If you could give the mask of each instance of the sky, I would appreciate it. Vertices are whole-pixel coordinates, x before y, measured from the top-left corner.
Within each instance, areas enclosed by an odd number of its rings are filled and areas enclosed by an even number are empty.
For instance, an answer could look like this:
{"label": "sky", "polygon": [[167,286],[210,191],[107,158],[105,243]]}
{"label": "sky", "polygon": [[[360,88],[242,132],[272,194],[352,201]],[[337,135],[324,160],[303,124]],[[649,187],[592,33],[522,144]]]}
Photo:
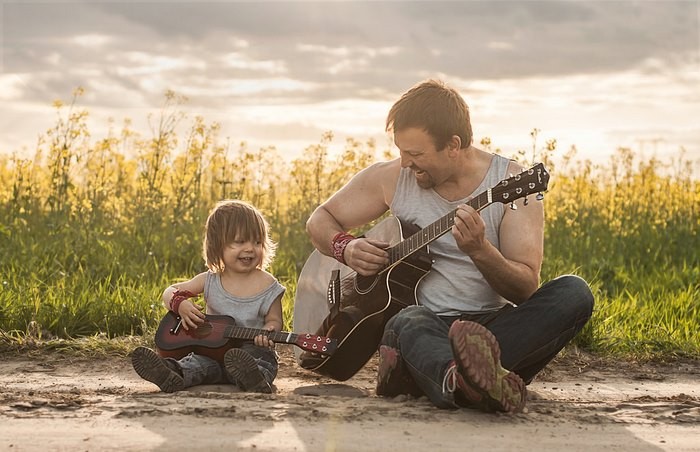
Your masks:
{"label": "sky", "polygon": [[384,128],[386,114],[395,100],[414,84],[429,78],[441,79],[458,90],[469,104],[476,145],[485,137],[506,154],[532,149],[531,130],[538,129],[537,145],[556,138],[560,155],[575,145],[578,158],[604,162],[619,147],[630,147],[642,157],[675,158],[684,149],[683,158],[700,162],[700,1],[350,1],[346,2],[258,1],[23,1],[0,0],[0,154],[33,154],[38,136],[55,123],[54,99],[70,100],[76,87],[86,90],[77,103],[90,112],[89,127],[94,140],[107,136],[110,117],[119,125],[127,117],[139,134],[150,135],[149,115],[158,115],[168,89],[189,99],[181,108],[189,117],[202,116],[207,123],[221,123],[220,140],[246,141],[251,149],[274,145],[284,155],[295,158],[305,147],[318,143],[326,130],[334,133],[333,149],[341,148],[347,136],[363,141],[374,137],[381,150],[393,146]]}

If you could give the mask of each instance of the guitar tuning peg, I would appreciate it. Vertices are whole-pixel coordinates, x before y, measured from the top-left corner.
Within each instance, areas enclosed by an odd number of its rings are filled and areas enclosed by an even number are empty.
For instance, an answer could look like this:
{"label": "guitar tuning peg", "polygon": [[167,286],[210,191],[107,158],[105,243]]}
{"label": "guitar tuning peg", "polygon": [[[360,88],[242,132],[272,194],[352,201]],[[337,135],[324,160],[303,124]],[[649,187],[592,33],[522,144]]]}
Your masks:
{"label": "guitar tuning peg", "polygon": [[527,197],[525,197],[523,203],[526,207],[527,206],[529,201]]}
{"label": "guitar tuning peg", "polygon": [[536,195],[536,198],[538,201],[542,201],[544,198],[544,196],[541,192]]}
{"label": "guitar tuning peg", "polygon": [[513,210],[517,210],[517,206],[513,203],[515,202],[511,202],[510,205],[510,209]]}

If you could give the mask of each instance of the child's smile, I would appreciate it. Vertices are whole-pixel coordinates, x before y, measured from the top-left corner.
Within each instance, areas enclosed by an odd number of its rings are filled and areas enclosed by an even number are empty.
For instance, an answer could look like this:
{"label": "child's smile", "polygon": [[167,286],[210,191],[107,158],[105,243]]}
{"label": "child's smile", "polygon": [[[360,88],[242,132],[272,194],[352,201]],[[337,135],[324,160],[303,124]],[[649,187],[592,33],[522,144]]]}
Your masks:
{"label": "child's smile", "polygon": [[244,272],[248,272],[256,268],[260,265],[262,257],[262,243],[257,241],[249,240],[235,240],[227,246],[224,252],[224,261],[226,268],[235,271]]}

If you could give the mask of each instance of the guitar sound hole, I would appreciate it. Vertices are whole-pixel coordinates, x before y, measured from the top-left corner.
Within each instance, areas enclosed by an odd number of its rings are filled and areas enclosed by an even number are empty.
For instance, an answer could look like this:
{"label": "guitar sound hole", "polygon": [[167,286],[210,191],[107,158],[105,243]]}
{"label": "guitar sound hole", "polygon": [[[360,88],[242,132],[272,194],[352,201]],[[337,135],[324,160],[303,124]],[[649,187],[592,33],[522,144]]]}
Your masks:
{"label": "guitar sound hole", "polygon": [[209,336],[212,332],[213,328],[211,324],[212,323],[204,323],[196,328],[194,331],[194,336],[198,338],[204,338]]}
{"label": "guitar sound hole", "polygon": [[377,276],[368,276],[356,275],[355,280],[355,289],[359,294],[365,294],[371,291],[375,286],[377,284],[378,278]]}

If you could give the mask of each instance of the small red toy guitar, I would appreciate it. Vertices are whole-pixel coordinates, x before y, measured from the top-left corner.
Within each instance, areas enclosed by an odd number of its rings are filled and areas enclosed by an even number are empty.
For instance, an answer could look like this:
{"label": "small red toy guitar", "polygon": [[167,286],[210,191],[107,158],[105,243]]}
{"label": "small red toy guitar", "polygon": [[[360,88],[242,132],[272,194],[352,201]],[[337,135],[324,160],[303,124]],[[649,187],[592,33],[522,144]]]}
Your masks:
{"label": "small red toy guitar", "polygon": [[289,343],[309,352],[330,356],[337,349],[337,339],[309,334],[301,334],[289,332],[271,332],[266,330],[236,326],[236,322],[232,317],[224,315],[206,315],[205,322],[194,329],[186,330],[182,327],[180,317],[170,310],[161,321],[155,335],[155,345],[160,356],[178,359],[183,357],[192,352],[206,356],[221,362],[226,351],[231,348],[240,346],[243,341],[247,340],[252,341],[257,335],[264,335],[276,343]]}

